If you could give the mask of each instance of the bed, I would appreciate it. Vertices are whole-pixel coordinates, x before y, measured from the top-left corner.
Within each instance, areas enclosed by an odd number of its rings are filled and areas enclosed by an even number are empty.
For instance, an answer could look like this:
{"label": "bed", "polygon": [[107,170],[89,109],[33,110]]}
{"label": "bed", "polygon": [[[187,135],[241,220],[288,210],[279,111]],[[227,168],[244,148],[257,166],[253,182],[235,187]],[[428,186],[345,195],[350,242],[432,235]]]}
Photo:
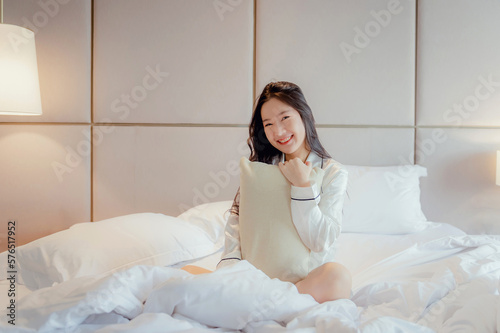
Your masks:
{"label": "bed", "polygon": [[0,332],[238,332],[279,332],[287,330],[312,332],[497,332],[499,315],[500,237],[495,235],[469,235],[450,224],[427,221],[420,207],[419,178],[426,176],[426,169],[416,165],[385,167],[347,166],[349,173],[348,195],[345,200],[343,231],[336,243],[336,261],[345,265],[353,275],[352,298],[319,304],[310,296],[299,294],[293,284],[269,278],[245,260],[208,274],[192,275],[180,269],[187,263],[214,270],[221,256],[224,239],[224,227],[232,201],[211,202],[194,207],[176,217],[155,213],[143,213],[120,216],[102,221],[76,224],[70,228],[15,248],[15,267],[7,267],[8,252],[0,253],[0,292],[3,298]]}

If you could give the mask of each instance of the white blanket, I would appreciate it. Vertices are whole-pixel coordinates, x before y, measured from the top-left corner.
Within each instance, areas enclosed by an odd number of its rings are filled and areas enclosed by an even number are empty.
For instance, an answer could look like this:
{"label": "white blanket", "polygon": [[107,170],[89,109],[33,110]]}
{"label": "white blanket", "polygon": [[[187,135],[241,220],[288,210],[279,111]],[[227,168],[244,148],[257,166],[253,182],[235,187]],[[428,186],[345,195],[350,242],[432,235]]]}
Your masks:
{"label": "white blanket", "polygon": [[16,326],[9,325],[2,314],[1,332],[182,332],[215,331],[276,332],[293,329],[307,332],[497,332],[499,317],[500,242],[488,236],[456,236],[441,238],[412,246],[356,273],[353,279],[353,296],[351,300],[341,300],[319,304],[310,296],[299,294],[293,284],[269,278],[245,261],[209,274],[194,276],[179,269],[163,267],[139,266],[105,277],[84,277],[35,291],[17,301]]}

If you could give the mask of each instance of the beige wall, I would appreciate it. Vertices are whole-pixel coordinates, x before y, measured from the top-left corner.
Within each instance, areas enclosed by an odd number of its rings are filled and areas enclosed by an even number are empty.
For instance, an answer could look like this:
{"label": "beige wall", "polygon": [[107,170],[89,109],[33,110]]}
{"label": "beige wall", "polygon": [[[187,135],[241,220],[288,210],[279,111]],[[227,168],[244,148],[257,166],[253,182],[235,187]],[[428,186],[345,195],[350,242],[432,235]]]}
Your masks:
{"label": "beige wall", "polygon": [[[429,175],[423,182],[422,205],[429,220],[452,223],[471,232],[500,232],[500,189],[494,185],[495,151],[500,148],[500,73],[499,60],[500,4],[492,1],[433,0],[255,0],[4,0],[4,22],[25,26],[35,31],[39,65],[43,115],[38,117],[0,117],[0,221],[18,220],[18,244],[83,222],[136,212],[152,211],[175,215],[197,203],[232,199],[238,185],[237,160],[248,152],[245,142],[254,97],[269,80],[289,80],[301,85],[313,110],[323,143],[334,157],[344,164],[377,165],[415,163],[427,166]],[[4,244],[6,227],[0,230],[1,240]]]}

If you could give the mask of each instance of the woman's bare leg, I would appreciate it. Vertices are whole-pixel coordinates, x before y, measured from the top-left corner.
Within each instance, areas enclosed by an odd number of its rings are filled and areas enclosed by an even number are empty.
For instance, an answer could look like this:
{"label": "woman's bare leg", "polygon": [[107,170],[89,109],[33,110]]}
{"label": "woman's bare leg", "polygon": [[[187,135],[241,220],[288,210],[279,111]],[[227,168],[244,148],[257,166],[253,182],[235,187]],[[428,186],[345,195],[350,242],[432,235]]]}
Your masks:
{"label": "woman's bare leg", "polygon": [[350,273],[345,266],[338,263],[329,262],[322,265],[313,270],[302,280],[295,284],[299,292],[305,294],[310,294],[319,303],[321,303],[338,299],[349,299],[350,297],[352,284],[352,278]]}
{"label": "woman's bare leg", "polygon": [[198,275],[199,274],[209,273],[213,272],[204,268],[192,265],[187,265],[181,268],[181,269],[186,271],[192,274]]}

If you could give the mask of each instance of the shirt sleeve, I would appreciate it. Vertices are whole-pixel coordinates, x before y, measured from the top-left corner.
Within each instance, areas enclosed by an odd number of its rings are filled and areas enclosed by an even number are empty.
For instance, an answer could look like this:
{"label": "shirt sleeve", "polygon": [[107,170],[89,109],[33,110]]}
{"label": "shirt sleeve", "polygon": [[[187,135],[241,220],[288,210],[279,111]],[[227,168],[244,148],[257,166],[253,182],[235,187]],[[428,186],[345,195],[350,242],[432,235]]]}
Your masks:
{"label": "shirt sleeve", "polygon": [[217,266],[217,269],[226,266],[231,265],[241,260],[240,234],[239,233],[239,216],[233,213],[231,213],[226,224],[225,231],[225,243],[224,250],[222,254],[221,259]]}
{"label": "shirt sleeve", "polygon": [[316,252],[321,252],[332,246],[335,241],[341,232],[342,212],[343,205],[347,184],[347,171],[338,164],[334,164],[325,176],[321,187],[314,184],[308,187],[301,187],[291,186],[291,210],[293,222],[301,239],[310,250]]}

